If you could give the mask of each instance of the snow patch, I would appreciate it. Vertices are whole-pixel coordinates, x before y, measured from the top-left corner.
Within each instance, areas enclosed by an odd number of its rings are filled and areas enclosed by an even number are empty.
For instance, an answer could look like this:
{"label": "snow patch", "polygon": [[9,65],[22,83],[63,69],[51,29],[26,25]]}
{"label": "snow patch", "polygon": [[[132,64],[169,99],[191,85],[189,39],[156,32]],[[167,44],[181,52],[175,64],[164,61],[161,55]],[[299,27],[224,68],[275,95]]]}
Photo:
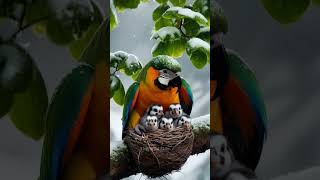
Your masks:
{"label": "snow patch", "polygon": [[169,38],[170,39],[176,39],[182,36],[181,35],[181,34],[179,30],[175,27],[164,27],[159,30],[153,33],[153,36],[152,34],[151,39],[160,40],[162,41]]}
{"label": "snow patch", "polygon": [[206,50],[206,51],[210,51],[210,46],[207,42],[202,40],[198,38],[193,38],[191,39],[187,42],[189,47],[193,49],[198,49],[202,48]]}

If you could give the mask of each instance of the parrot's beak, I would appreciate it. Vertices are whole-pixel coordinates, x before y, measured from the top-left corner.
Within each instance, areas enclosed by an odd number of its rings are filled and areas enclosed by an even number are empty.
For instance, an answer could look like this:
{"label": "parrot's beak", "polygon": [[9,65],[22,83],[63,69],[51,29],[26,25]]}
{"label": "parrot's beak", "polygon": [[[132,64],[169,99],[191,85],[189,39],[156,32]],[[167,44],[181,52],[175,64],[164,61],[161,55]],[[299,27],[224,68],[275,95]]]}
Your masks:
{"label": "parrot's beak", "polygon": [[171,87],[178,87],[178,89],[179,91],[182,84],[182,81],[180,76],[176,76],[175,78],[170,81],[169,82],[168,86]]}

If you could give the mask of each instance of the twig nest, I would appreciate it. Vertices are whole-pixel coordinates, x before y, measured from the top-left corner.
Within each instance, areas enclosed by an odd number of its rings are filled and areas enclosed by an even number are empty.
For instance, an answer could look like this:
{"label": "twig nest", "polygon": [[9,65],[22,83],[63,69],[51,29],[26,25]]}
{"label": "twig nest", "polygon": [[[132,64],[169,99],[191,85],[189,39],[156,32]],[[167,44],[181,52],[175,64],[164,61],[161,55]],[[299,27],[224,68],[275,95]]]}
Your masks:
{"label": "twig nest", "polygon": [[144,174],[150,177],[158,177],[166,175],[174,171],[180,170],[182,166],[186,161],[192,152],[194,137],[192,130],[186,128],[178,127],[171,131],[167,131],[160,129],[155,131],[149,132],[139,135],[132,129],[126,130],[126,136],[124,140],[128,146],[134,160],[137,165],[139,170]]}

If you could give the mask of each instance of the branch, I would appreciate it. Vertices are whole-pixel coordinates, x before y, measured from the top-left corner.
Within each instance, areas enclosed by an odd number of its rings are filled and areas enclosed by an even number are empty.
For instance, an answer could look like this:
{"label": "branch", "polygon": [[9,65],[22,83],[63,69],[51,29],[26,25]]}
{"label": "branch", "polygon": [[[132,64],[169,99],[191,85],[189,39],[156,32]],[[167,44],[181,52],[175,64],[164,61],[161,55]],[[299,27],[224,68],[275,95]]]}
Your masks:
{"label": "branch", "polygon": [[[110,175],[112,179],[119,179],[133,175],[139,173],[138,166],[135,164],[127,147],[123,142],[119,142],[118,144],[114,146],[111,151],[110,162]],[[192,120],[193,132],[195,136],[192,154],[198,154],[206,151],[210,146],[209,138],[210,128],[210,117],[211,116],[207,115]]]}

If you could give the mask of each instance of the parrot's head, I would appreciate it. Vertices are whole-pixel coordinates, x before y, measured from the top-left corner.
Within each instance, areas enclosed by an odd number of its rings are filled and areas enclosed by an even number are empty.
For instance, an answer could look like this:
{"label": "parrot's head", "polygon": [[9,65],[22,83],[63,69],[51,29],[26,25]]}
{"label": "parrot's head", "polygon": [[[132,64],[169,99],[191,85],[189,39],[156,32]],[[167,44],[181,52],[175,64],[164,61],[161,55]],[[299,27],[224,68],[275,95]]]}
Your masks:
{"label": "parrot's head", "polygon": [[164,55],[160,55],[156,57],[155,57],[145,66],[140,74],[138,79],[139,81],[143,81],[147,84],[151,86],[155,87],[161,90],[169,90],[173,88],[177,88],[179,90],[181,86],[182,83],[180,75],[178,74],[181,70],[181,67],[179,63],[173,58],[169,56]]}

